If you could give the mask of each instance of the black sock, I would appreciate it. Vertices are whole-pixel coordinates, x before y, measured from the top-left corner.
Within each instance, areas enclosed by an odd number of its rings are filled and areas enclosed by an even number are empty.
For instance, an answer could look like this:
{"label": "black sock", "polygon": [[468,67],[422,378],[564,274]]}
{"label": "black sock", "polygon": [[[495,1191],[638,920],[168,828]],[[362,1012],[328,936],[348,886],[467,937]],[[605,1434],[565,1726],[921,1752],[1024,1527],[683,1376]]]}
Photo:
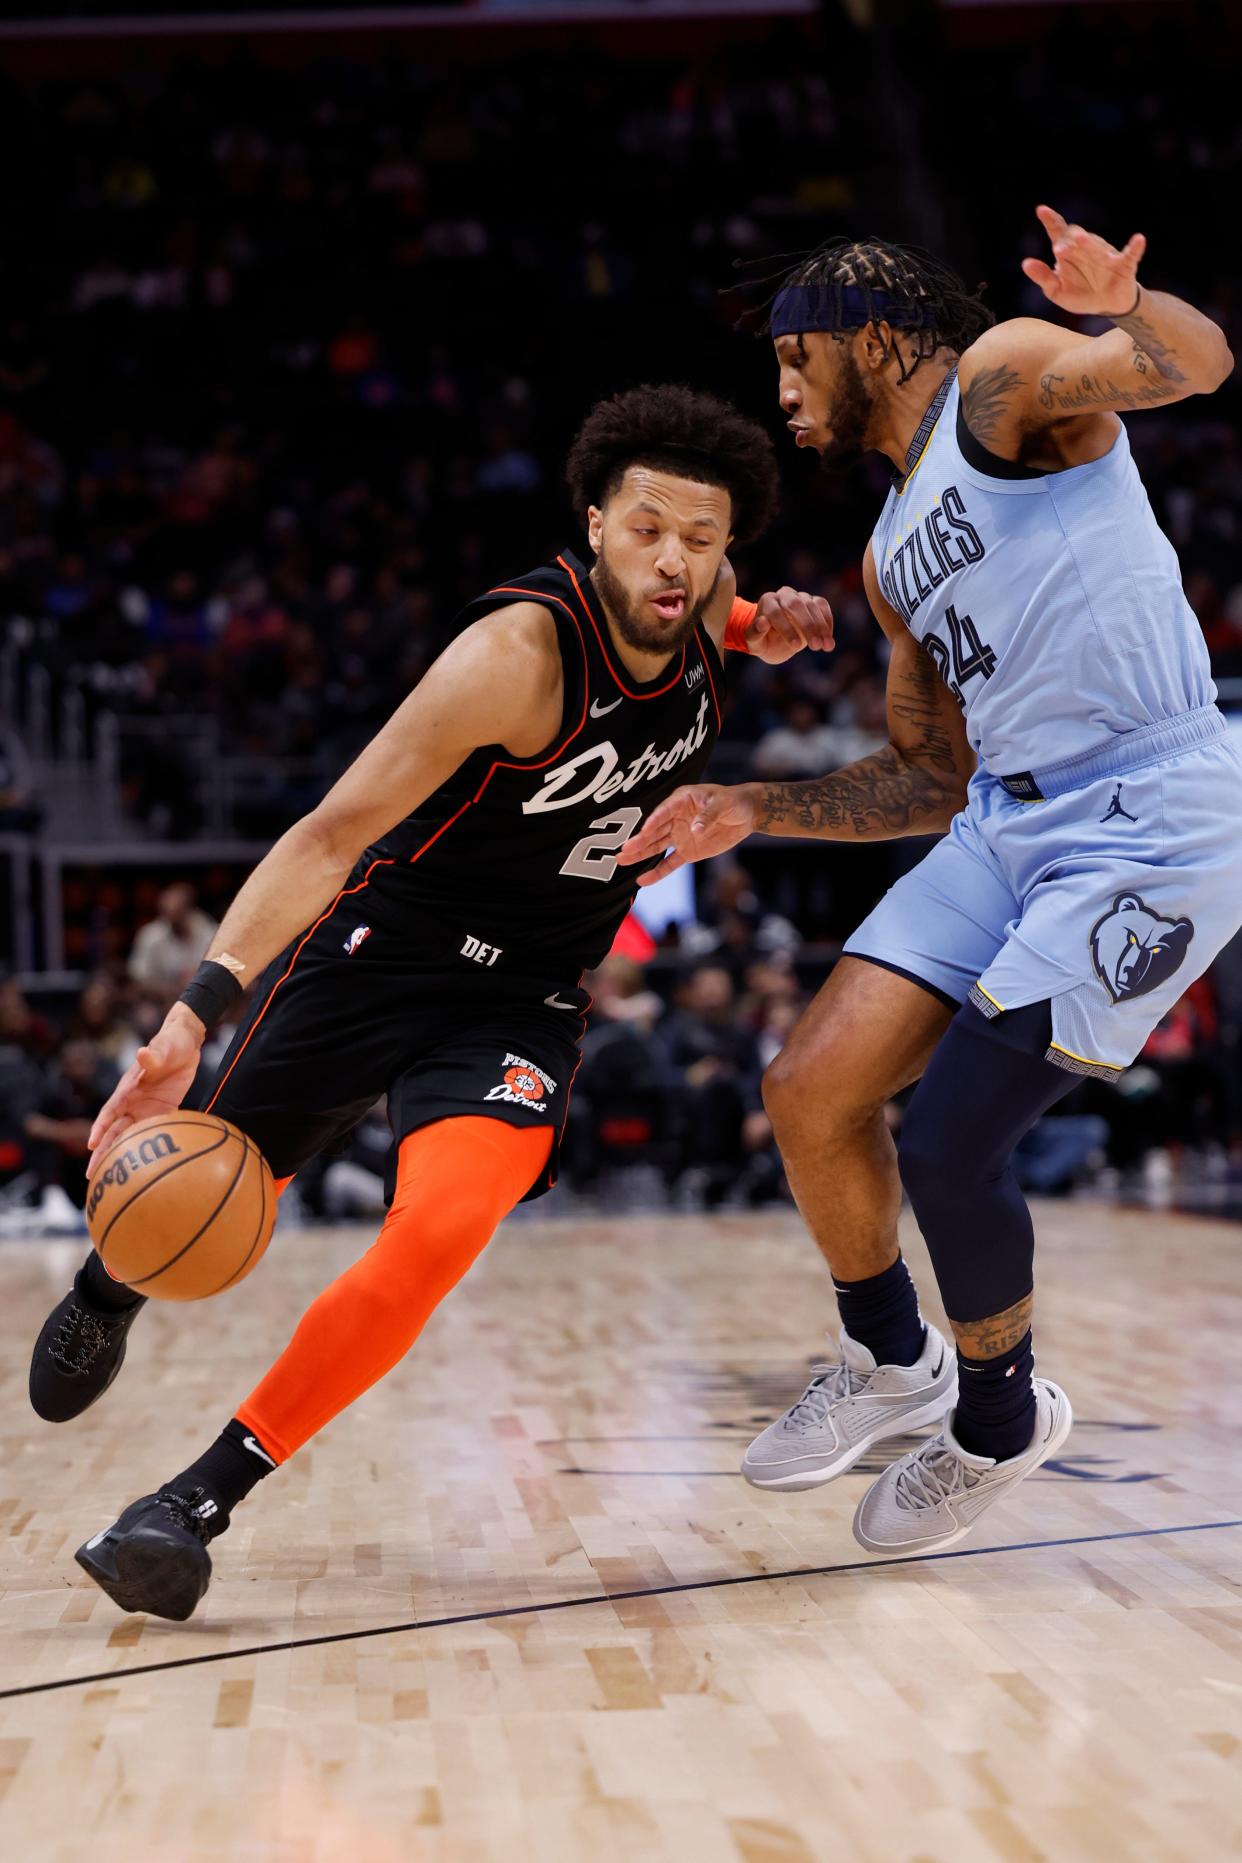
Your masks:
{"label": "black sock", "polygon": [[94,1308],[109,1313],[125,1312],[143,1304],[146,1298],[128,1286],[114,1279],[107,1271],[96,1251],[92,1248],[74,1284]]}
{"label": "black sock", "polygon": [[251,1489],[277,1466],[247,1426],[234,1418],[205,1453],[165,1485],[184,1495],[201,1486],[214,1499],[220,1511],[220,1517],[212,1522],[214,1532],[221,1532],[227,1527],[232,1509],[250,1493]]}
{"label": "black sock", "polygon": [[834,1279],[842,1325],[849,1336],[872,1352],[878,1365],[913,1365],[922,1354],[925,1332],[919,1313],[916,1293],[903,1257],[899,1256],[893,1264],[879,1274],[853,1283]]}
{"label": "black sock", "polygon": [[1036,1400],[1033,1385],[1032,1335],[1030,1329],[1012,1349],[989,1360],[970,1359],[958,1351],[959,1395],[952,1428],[956,1440],[970,1453],[1005,1461],[1029,1447],[1036,1426]]}

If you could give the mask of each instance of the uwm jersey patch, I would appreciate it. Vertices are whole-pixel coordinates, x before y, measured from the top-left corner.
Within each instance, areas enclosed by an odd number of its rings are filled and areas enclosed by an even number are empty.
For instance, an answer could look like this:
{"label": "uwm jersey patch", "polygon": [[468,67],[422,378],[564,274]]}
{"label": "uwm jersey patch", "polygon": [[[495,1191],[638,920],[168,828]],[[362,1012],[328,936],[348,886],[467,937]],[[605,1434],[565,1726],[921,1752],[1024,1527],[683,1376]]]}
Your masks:
{"label": "uwm jersey patch", "polygon": [[724,683],[720,658],[702,625],[655,681],[637,684],[616,655],[601,606],[584,567],[566,552],[553,563],[487,592],[462,613],[461,625],[515,602],[540,602],[554,617],[562,659],[564,694],[561,729],[551,747],[536,757],[520,760],[498,745],[479,750],[418,810],[367,852],[364,864],[385,863],[373,880],[388,898],[404,889],[412,905],[502,953],[497,967],[546,968],[546,958],[575,971],[593,967],[606,953],[634,898],[639,869],[618,867],[617,854],[641,821],[675,788],[700,778],[718,735]]}

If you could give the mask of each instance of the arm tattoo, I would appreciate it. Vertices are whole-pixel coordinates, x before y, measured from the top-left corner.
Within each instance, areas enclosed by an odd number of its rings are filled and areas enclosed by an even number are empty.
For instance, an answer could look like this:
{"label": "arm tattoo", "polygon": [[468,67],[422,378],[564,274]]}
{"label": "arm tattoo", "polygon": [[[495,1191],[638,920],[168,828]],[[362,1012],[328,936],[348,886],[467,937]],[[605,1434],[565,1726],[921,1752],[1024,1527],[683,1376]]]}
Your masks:
{"label": "arm tattoo", "polygon": [[984,1359],[997,1357],[1010,1350],[1025,1336],[1031,1325],[1034,1294],[1027,1296],[999,1314],[974,1322],[951,1322],[957,1342],[966,1357]]}
{"label": "arm tattoo", "polygon": [[1157,374],[1167,383],[1184,384],[1188,378],[1177,365],[1178,352],[1164,343],[1151,323],[1136,313],[1111,320],[1132,338],[1135,347],[1134,366],[1140,373],[1147,373],[1146,365],[1149,360]]}
{"label": "arm tattoo", "polygon": [[[1146,385],[1120,386],[1110,378],[1087,374],[1079,376],[1073,385],[1067,385],[1065,376],[1052,372],[1041,374],[1038,399],[1041,407],[1057,415],[1094,413],[1099,410],[1134,409],[1167,402],[1174,397],[1171,378],[1160,377]],[[1136,361],[1134,366],[1140,374],[1146,375],[1146,369]]]}
{"label": "arm tattoo", "polygon": [[904,672],[890,683],[888,703],[891,714],[907,728],[909,736],[903,733],[905,754],[911,760],[957,780],[960,786],[964,779],[958,764],[953,737],[946,724],[945,712],[946,690],[928,652],[921,647]]}
{"label": "arm tattoo", "polygon": [[931,658],[922,648],[891,684],[888,703],[892,719],[899,722],[903,744],[892,743],[870,756],[824,776],[797,783],[764,783],[759,786],[756,829],[839,839],[873,840],[943,832],[964,803],[969,772],[961,768],[944,710],[946,696]]}
{"label": "arm tattoo", "polygon": [[1009,399],[1022,384],[1022,379],[1016,371],[1004,365],[982,370],[962,392],[961,403],[967,427],[980,443],[988,441],[1007,412]]}
{"label": "arm tattoo", "polygon": [[911,760],[891,744],[873,755],[824,776],[797,783],[760,783],[755,824],[757,830],[854,840],[875,840],[942,831],[963,804],[962,780],[947,779],[930,767]]}

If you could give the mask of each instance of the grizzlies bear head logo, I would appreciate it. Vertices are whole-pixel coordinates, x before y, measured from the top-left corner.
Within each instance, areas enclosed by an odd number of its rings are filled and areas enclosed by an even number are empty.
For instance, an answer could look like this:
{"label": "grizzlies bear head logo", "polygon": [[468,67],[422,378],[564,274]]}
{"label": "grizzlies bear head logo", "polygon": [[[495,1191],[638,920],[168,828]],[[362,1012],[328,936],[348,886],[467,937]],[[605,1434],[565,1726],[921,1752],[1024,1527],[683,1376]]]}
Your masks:
{"label": "grizzlies bear head logo", "polygon": [[1115,898],[1111,908],[1092,928],[1090,939],[1094,968],[1116,1004],[1152,992],[1180,967],[1195,930],[1189,918],[1168,919],[1152,911],[1135,892],[1121,892]]}

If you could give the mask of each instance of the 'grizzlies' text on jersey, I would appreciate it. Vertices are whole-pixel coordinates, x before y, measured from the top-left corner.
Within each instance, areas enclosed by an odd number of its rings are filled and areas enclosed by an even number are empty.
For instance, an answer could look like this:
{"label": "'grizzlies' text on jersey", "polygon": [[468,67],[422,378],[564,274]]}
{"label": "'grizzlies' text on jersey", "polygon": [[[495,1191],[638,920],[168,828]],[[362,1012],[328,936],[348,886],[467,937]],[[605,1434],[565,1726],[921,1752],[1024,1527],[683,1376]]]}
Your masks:
{"label": "'grizzlies' text on jersey", "polygon": [[988,454],[966,429],[955,380],[924,448],[903,484],[891,490],[871,539],[876,570],[885,597],[929,651],[964,710],[969,738],[984,767],[997,776],[1055,765],[1121,734],[1212,703],[1216,697],[1200,627],[1183,593],[1176,554],[1155,519],[1122,430],[1101,459],[1059,472],[1037,473]]}
{"label": "'grizzlies' text on jersey", "polygon": [[601,605],[585,568],[566,552],[550,564],[487,593],[464,611],[465,623],[518,601],[546,606],[556,622],[563,672],[562,724],[553,743],[540,755],[519,759],[497,744],[477,751],[423,805],[369,849],[358,866],[369,877],[370,897],[418,936],[420,924],[433,919],[437,932],[453,929],[476,962],[509,971],[555,968],[569,975],[594,966],[605,956],[634,898],[641,867],[619,868],[616,855],[642,819],[679,785],[699,779],[718,735],[724,680],[720,659],[702,623],[658,677],[638,684],[618,659]]}

